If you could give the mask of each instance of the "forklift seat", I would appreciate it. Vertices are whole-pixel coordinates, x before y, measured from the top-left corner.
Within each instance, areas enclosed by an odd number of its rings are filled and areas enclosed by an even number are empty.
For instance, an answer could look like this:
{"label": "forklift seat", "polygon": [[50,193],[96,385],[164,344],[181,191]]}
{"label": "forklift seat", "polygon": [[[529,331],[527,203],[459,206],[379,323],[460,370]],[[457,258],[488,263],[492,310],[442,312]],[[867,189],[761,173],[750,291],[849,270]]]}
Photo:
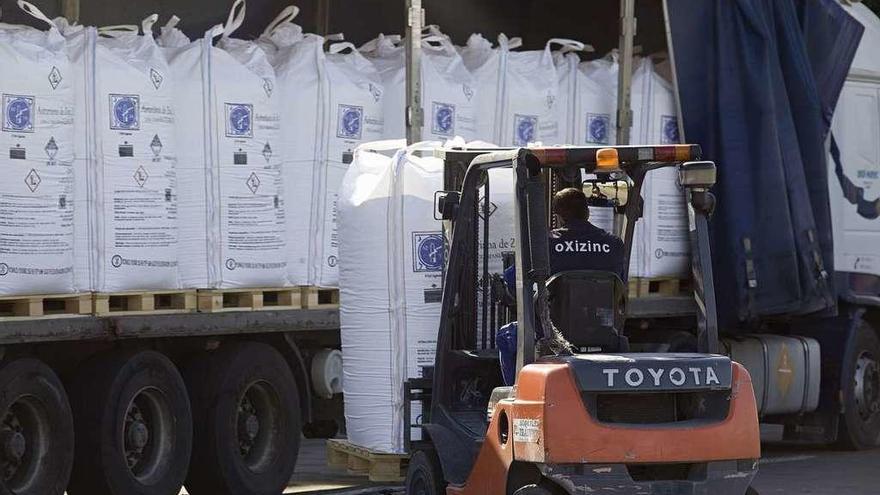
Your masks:
{"label": "forklift seat", "polygon": [[624,283],[616,273],[603,271],[587,270],[574,270],[555,273],[547,282],[551,320],[567,340],[581,352],[626,352],[628,348],[628,340],[623,334],[626,297]]}

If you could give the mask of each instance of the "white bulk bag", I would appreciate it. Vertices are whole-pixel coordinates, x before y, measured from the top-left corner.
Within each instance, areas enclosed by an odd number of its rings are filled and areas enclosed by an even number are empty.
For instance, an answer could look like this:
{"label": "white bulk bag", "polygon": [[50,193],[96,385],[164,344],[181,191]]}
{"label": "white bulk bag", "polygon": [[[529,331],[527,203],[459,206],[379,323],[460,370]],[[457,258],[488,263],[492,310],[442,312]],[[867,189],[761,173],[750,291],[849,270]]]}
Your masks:
{"label": "white bulk bag", "polygon": [[[423,37],[421,47],[422,52],[420,73],[424,121],[422,139],[446,140],[459,136],[470,142],[476,137],[476,115],[474,78],[448,37],[433,29],[433,34]],[[360,51],[374,62],[380,72],[385,91],[384,102],[385,137],[389,139],[405,137],[406,90],[405,49],[400,44],[400,36],[381,36],[361,47]]]}
{"label": "white bulk bag", "polygon": [[403,384],[406,379],[423,376],[422,368],[433,365],[441,309],[444,244],[441,222],[434,219],[434,193],[443,187],[443,163],[439,158],[417,156],[416,151],[436,147],[439,143],[421,143],[399,151],[391,158],[389,152],[405,145],[402,140],[362,144],[355,152],[355,157],[341,185],[339,202],[341,334],[344,359],[344,397],[348,439],[355,444],[380,452],[403,453],[403,434],[406,423],[403,413]]}
{"label": "white bulk bag", "polygon": [[[502,146],[525,146],[533,142],[540,142],[546,145],[558,144],[565,139],[560,133],[557,99],[559,82],[551,51],[553,45],[571,46],[582,50],[584,45],[574,40],[550,39],[543,50],[518,52],[510,51],[519,45],[518,39],[510,40],[502,34],[498,40],[499,47],[492,50],[481,36],[473,35],[461,53],[466,64],[474,73],[477,83],[478,115],[494,115],[492,140]],[[479,133],[489,132],[489,127],[481,123],[478,126],[478,138],[487,139]]]}
{"label": "white bulk bag", "polygon": [[323,83],[324,38],[312,34],[302,35],[300,27],[288,22],[275,27],[261,38],[271,41],[275,47],[276,90],[279,95],[282,140],[279,148],[283,158],[282,172],[284,180],[286,214],[286,236],[288,244],[288,281],[295,285],[311,285],[310,270],[310,255],[317,252],[319,243],[315,235],[315,227],[319,210],[316,179],[316,170],[324,155],[322,124],[326,88]]}
{"label": "white bulk bag", "polygon": [[0,295],[71,292],[75,290],[73,267],[73,202],[74,119],[73,73],[65,49],[65,40],[56,25],[31,4],[19,1],[19,5],[32,16],[49,24],[49,30],[44,32],[34,29],[0,29],[0,97],[2,101],[2,131],[0,135],[0,167],[5,178],[0,187]]}
{"label": "white bulk bag", "polygon": [[[202,39],[177,49],[169,49],[171,70],[176,82],[176,104],[178,111],[178,141],[182,144],[178,162],[181,276],[184,287],[241,287],[280,286],[286,283],[285,211],[280,165],[280,114],[274,72],[263,51],[255,43],[228,38],[242,24],[245,11],[243,0],[237,0],[225,28],[216,27],[208,31]],[[215,48],[212,40],[221,33],[224,37]],[[169,33],[162,33],[168,36],[167,46],[174,42]]]}
{"label": "white bulk bag", "polygon": [[[637,225],[637,234],[634,240],[630,276],[649,278],[688,277],[690,265],[689,230],[685,197],[678,181],[677,170],[671,166],[648,173],[642,193],[645,202],[644,217]],[[679,143],[679,130],[675,100],[671,85],[655,72],[653,61],[645,57],[638,65],[633,75],[632,105],[633,115],[632,142],[636,144],[670,145]]]}
{"label": "white bulk bag", "polygon": [[325,105],[322,122],[324,161],[318,165],[317,176],[318,208],[315,237],[319,242],[318,249],[311,258],[314,284],[322,286],[336,286],[338,282],[338,256],[337,207],[338,189],[352,159],[355,148],[362,143],[381,139],[384,128],[382,113],[384,91],[380,76],[372,63],[360,54],[352,44],[344,42],[331,45],[324,58],[323,66],[326,92],[323,101]]}
{"label": "white bulk bag", "polygon": [[66,26],[69,37],[68,51],[72,60],[84,69],[77,73],[77,121],[85,124],[77,130],[77,149],[83,151],[77,160],[76,190],[82,194],[77,201],[77,264],[81,287],[103,292],[145,289],[173,289],[179,286],[176,164],[176,138],[174,90],[167,63],[161,50],[154,41],[151,30],[157,16],[153,15],[143,21],[143,36],[137,34],[137,26],[101,29]]}

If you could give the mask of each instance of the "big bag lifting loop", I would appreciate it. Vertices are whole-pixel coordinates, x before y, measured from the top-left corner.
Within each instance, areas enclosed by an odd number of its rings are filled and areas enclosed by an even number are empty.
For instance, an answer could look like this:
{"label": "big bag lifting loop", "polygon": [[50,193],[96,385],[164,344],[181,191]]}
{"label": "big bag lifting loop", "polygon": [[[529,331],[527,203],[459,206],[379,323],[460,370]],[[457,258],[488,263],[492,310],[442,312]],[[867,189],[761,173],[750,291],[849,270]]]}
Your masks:
{"label": "big bag lifting loop", "polygon": [[38,8],[34,5],[24,0],[18,0],[17,4],[23,11],[35,18],[43,21],[50,25],[53,28],[57,30],[57,25],[49,18]]}
{"label": "big bag lifting loop", "polygon": [[349,49],[353,51],[357,51],[357,47],[353,43],[349,42],[339,42],[341,43],[336,43],[330,46],[328,50],[329,54],[338,54],[347,49]]}
{"label": "big bag lifting loop", "polygon": [[300,8],[294,5],[290,5],[281,11],[275,19],[266,27],[261,36],[262,37],[268,37],[275,33],[281,25],[291,22],[296,18],[300,11]]}
{"label": "big bag lifting loop", "polygon": [[141,24],[141,31],[144,36],[148,36],[152,37],[153,35],[152,29],[156,22],[158,21],[159,15],[154,13],[143,20]]}
{"label": "big bag lifting loop", "polygon": [[223,31],[223,39],[228,38],[243,24],[246,12],[246,5],[245,0],[236,0],[231,10]]}

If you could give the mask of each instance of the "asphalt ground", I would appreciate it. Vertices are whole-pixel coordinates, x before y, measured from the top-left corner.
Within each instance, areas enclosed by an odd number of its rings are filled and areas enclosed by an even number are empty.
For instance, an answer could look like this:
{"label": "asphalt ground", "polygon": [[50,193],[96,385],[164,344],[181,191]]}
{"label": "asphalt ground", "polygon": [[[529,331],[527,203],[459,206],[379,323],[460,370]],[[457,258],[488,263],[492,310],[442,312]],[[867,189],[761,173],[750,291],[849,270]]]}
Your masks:
{"label": "asphalt ground", "polygon": [[765,445],[758,476],[753,484],[761,495],[876,495],[880,494],[880,450],[857,452],[844,451],[832,448],[801,447],[769,444]]}
{"label": "asphalt ground", "polygon": [[[775,443],[765,443],[758,475],[753,485],[761,495],[880,495],[880,450],[853,452],[827,447],[806,447],[786,445]],[[319,440],[304,440],[296,473],[286,494],[315,495],[403,495],[404,491],[400,486],[385,484],[370,484],[362,477],[348,475],[344,469],[340,470],[327,467],[324,442]]]}
{"label": "asphalt ground", "polygon": [[[763,456],[754,485],[760,495],[880,495],[880,450],[852,452],[829,447],[805,447],[780,444],[770,442],[763,445]],[[348,476],[344,470],[331,470],[326,465],[322,441],[308,440],[303,445],[299,464],[290,489],[285,493],[309,494],[358,495],[403,494],[403,489],[387,485],[365,485],[364,478]]]}

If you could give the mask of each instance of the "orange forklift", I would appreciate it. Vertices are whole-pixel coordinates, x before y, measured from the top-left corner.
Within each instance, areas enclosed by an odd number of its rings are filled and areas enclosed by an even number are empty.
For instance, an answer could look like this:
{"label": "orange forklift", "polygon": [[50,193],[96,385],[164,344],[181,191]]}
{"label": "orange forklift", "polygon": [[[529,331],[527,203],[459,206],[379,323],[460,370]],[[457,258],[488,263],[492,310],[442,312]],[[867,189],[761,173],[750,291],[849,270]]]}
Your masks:
{"label": "orange forklift", "polygon": [[[408,440],[412,454],[406,478],[407,495],[551,495],[574,494],[737,495],[757,493],[750,487],[760,456],[759,424],[751,379],[744,367],[719,354],[707,221],[716,201],[709,190],[715,184],[715,163],[700,160],[699,145],[648,146],[493,149],[455,149],[439,151],[446,165],[445,192],[438,193],[437,206],[450,242],[444,278],[442,309],[434,367],[425,369],[425,378],[407,383],[407,401],[421,401],[420,440]],[[676,166],[688,203],[695,301],[698,309],[697,353],[632,353],[624,328],[627,312],[626,284],[617,273],[584,270],[549,273],[549,233],[554,223],[551,198],[561,187],[583,187],[591,204],[613,208],[615,234],[623,240],[627,267],[636,223],[642,212],[641,188],[649,171]],[[487,271],[489,220],[492,210],[489,178],[505,167],[513,174],[515,234],[508,259],[515,263],[515,295]],[[515,358],[515,383],[505,387],[495,327],[516,321]]]}

